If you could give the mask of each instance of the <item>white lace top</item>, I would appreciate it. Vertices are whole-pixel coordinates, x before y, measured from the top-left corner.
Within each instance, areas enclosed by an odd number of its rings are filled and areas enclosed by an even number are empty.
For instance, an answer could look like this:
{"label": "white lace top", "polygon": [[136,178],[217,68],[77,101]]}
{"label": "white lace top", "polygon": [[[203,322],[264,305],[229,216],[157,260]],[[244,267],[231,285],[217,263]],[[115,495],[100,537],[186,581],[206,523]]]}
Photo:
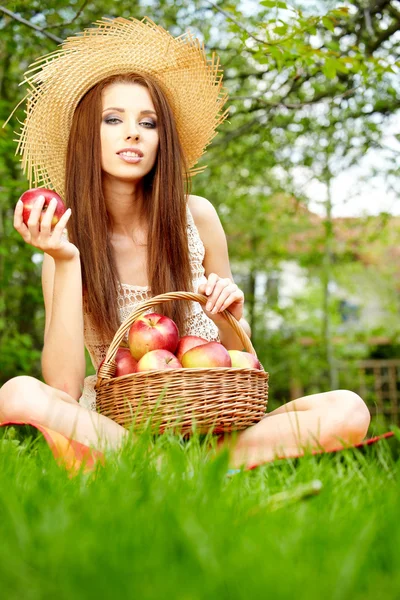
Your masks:
{"label": "white lace top", "polygon": [[[203,264],[205,249],[190,211],[187,206],[187,225],[188,243],[193,280],[193,291],[197,292],[199,285],[206,279]],[[219,341],[218,329],[214,323],[207,317],[198,303],[194,302],[191,305],[191,311],[185,322],[183,335],[197,335],[211,341]],[[122,283],[117,298],[121,324],[140,303],[151,298],[151,289],[146,286],[134,286]],[[97,370],[109,347],[101,343],[95,329],[94,329],[86,312],[84,310],[84,333],[85,345],[90,355],[93,366]],[[96,410],[96,394],[94,387],[96,380],[96,374],[85,378],[80,404],[92,410]]]}

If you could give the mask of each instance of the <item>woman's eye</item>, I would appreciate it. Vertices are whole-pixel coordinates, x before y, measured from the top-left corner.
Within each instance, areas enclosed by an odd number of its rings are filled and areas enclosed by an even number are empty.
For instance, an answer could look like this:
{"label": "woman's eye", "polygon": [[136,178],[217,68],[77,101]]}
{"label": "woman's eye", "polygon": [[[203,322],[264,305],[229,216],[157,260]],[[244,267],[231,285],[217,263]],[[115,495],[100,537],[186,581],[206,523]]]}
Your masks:
{"label": "woman's eye", "polygon": [[[106,117],[104,120],[106,124],[115,124],[122,123],[121,119],[120,119],[116,117]],[[151,121],[141,121],[140,124],[144,126],[146,127],[144,128],[155,128],[157,124]]]}

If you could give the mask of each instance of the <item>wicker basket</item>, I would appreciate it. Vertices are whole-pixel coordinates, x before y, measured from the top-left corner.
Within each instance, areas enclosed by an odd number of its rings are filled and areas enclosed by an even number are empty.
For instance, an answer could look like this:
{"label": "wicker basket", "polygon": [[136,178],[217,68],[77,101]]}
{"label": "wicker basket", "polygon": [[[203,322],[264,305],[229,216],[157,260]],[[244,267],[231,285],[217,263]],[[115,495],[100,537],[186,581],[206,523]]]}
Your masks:
{"label": "wicker basket", "polygon": [[[208,297],[199,294],[184,292],[173,292],[156,296],[140,304],[120,326],[109,348],[105,359],[99,371],[95,389],[98,411],[125,427],[139,430],[148,426],[153,433],[162,433],[170,429],[187,435],[195,429],[198,433],[221,433],[244,429],[256,423],[265,416],[268,391],[268,374],[263,370],[221,367],[208,369],[204,368],[191,369],[187,368],[150,371],[115,377],[115,359],[116,353],[126,333],[135,320],[150,309],[173,300],[190,300],[205,304]],[[255,354],[254,349],[248,337],[238,322],[226,309],[222,314],[241,340],[246,351]]]}

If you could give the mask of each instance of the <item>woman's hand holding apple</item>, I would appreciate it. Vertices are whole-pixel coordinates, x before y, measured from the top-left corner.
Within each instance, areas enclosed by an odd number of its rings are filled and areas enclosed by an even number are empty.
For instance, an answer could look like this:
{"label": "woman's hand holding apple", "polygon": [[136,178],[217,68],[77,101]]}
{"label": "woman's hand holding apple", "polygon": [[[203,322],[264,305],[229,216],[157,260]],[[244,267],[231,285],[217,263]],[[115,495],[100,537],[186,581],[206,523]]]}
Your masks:
{"label": "woman's hand holding apple", "polygon": [[66,210],[58,219],[53,229],[52,226],[56,220],[55,213],[58,206],[56,197],[49,203],[45,212],[43,210],[45,199],[44,195],[39,195],[33,204],[28,219],[23,201],[19,200],[16,206],[14,214],[14,226],[25,242],[46,253],[53,257],[54,260],[69,260],[79,256],[78,248],[63,237],[62,234],[68,222],[71,215],[71,209]]}
{"label": "woman's hand holding apple", "polygon": [[220,313],[226,309],[239,321],[243,316],[244,294],[230,278],[220,278],[216,273],[211,273],[208,277],[206,282],[199,285],[198,293],[206,295],[208,298],[206,305],[202,307],[207,316],[214,321],[217,326],[226,320]]}

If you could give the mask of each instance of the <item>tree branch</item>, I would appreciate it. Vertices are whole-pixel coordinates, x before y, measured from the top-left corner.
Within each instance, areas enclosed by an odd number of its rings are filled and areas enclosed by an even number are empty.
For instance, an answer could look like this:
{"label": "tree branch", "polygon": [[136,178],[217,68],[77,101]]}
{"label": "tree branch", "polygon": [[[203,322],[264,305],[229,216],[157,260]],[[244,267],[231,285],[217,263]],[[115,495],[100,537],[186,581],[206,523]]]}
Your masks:
{"label": "tree branch", "polygon": [[82,5],[78,10],[74,17],[68,22],[64,22],[57,24],[52,25],[48,25],[42,28],[42,32],[45,30],[68,26],[75,22],[77,18],[81,15],[89,0],[84,0],[83,4]]}
{"label": "tree branch", "polygon": [[[216,141],[213,141],[212,146],[214,148],[220,146],[226,146],[229,142],[238,137],[244,133],[248,132],[252,127],[256,125],[260,125],[260,118],[256,117],[245,123],[233,131],[226,134]],[[235,113],[235,117],[238,114],[242,113]],[[245,114],[250,113],[247,110]]]}
{"label": "tree branch", "polygon": [[372,7],[371,5],[370,10],[371,14],[376,14],[382,12],[383,9],[388,5],[390,5],[391,1],[392,0],[375,0],[375,2],[372,2]]}
{"label": "tree branch", "polygon": [[258,79],[262,79],[264,75],[270,72],[269,70],[264,70],[266,71],[243,72],[239,72],[235,75],[231,76],[224,75],[224,80],[237,80],[246,79],[250,77],[253,77]]}
{"label": "tree branch", "polygon": [[[368,6],[366,6],[366,0],[362,0],[364,1],[355,3],[357,7],[357,12],[351,20],[344,27],[344,34],[355,33],[357,40],[356,45],[359,46],[364,33],[367,33],[367,38],[366,45],[370,39],[376,32],[374,25],[373,19],[378,13],[382,13],[386,6],[390,5],[391,0],[376,0],[375,2],[370,0]],[[342,37],[342,35],[334,37],[337,39]]]}
{"label": "tree branch", "polygon": [[400,19],[392,22],[392,25],[382,32],[372,44],[368,44],[366,48],[367,51],[372,54],[386,41],[395,33],[400,30]]}
{"label": "tree branch", "polygon": [[234,23],[250,37],[259,43],[263,45],[267,42],[261,39],[256,37],[231,15],[227,12],[218,6],[213,2],[210,0],[206,0],[212,7],[221,13]]}
{"label": "tree branch", "polygon": [[400,20],[400,11],[398,11],[395,7],[390,5],[388,8],[389,13],[395,18],[395,19]]}
{"label": "tree branch", "polygon": [[0,11],[9,16],[15,20],[31,28],[47,37],[53,41],[58,43],[62,43],[63,41],[62,39],[52,34],[45,31],[41,28],[33,24],[16,14],[1,6],[0,7]]}
{"label": "tree branch", "polygon": [[368,8],[364,8],[364,12],[365,26],[367,31],[370,35],[374,35],[374,29],[372,23],[371,15],[369,10]]}
{"label": "tree branch", "polygon": [[[255,111],[259,113],[256,117],[243,124],[234,131],[221,135],[217,141],[213,142],[213,147],[225,145],[234,139],[245,133],[255,125],[263,125],[262,118],[268,116],[271,127],[274,125],[272,120],[277,109],[282,108],[291,108],[281,103],[270,105],[268,109],[261,106],[257,105],[245,110],[239,110],[234,113],[235,118],[241,115],[247,116]],[[362,117],[370,116],[374,114],[390,115],[400,108],[400,99],[396,99],[390,104],[377,101],[371,110],[367,112],[362,111],[361,109],[347,112],[339,117],[331,119],[327,125],[321,125],[321,130],[328,131],[339,122],[341,123],[350,119],[356,119]],[[282,117],[288,123],[292,122],[294,113],[293,111],[284,117],[282,113],[278,112],[282,127]],[[308,117],[312,120],[314,118]]]}
{"label": "tree branch", "polygon": [[[291,109],[298,109],[307,106],[319,103],[320,101],[325,100],[331,102],[337,99],[346,97],[353,94],[353,92],[358,88],[353,88],[345,91],[339,94],[331,96],[328,91],[319,93],[309,100],[293,103],[288,103],[283,101],[275,102],[271,102],[266,100],[261,97],[253,98],[262,104],[273,107],[279,107]],[[238,96],[234,96],[230,99],[240,99],[242,100],[251,98],[242,97]]]}

